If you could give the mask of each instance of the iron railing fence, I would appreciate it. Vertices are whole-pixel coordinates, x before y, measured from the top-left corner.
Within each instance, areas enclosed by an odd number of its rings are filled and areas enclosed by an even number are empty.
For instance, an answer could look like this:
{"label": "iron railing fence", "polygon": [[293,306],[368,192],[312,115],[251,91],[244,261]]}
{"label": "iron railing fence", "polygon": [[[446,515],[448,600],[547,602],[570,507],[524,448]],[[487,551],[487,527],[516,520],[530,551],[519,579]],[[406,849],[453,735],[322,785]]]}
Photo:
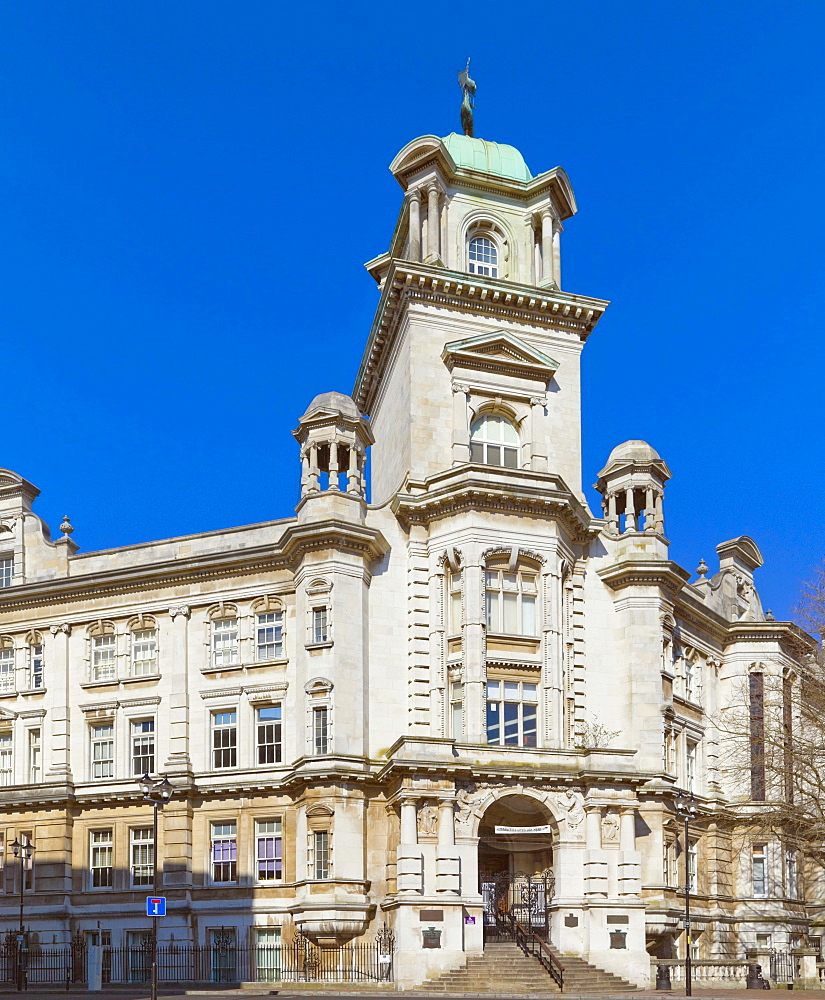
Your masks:
{"label": "iron railing fence", "polygon": [[[248,946],[226,945],[187,945],[163,944],[158,947],[158,980],[163,982],[224,983],[249,982],[313,982],[346,983],[392,981],[394,976],[394,939],[391,931],[383,931],[378,940],[327,947],[316,945],[300,934],[290,943]],[[15,940],[6,942],[0,951],[0,982],[17,982],[20,978],[25,984],[87,983],[88,949],[86,940],[76,940],[70,944],[20,948]],[[103,984],[145,983],[149,981],[151,965],[151,945],[147,942],[136,945],[102,947]]]}

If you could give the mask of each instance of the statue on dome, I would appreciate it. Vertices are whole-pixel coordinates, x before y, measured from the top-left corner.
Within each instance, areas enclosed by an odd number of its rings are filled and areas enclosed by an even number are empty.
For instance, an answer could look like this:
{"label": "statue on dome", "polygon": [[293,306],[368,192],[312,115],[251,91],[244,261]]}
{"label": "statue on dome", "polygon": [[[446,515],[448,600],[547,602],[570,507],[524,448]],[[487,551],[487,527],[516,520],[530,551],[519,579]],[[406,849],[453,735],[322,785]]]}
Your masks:
{"label": "statue on dome", "polygon": [[458,81],[463,93],[463,97],[460,114],[461,122],[464,134],[473,137],[474,133],[474,121],[473,112],[474,106],[473,99],[476,89],[476,83],[469,76],[470,59],[468,58],[465,70],[459,72],[458,77]]}

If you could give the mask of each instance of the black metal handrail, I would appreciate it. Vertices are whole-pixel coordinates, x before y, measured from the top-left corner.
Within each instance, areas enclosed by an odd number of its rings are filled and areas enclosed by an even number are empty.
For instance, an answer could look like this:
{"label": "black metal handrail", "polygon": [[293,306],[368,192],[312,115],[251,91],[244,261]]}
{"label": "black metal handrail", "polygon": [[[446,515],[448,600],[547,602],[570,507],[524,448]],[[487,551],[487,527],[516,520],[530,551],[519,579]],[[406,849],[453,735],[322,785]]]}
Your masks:
{"label": "black metal handrail", "polygon": [[525,955],[531,955],[537,959],[558,986],[560,991],[563,991],[564,975],[564,967],[547,945],[534,931],[525,929],[510,913],[497,911],[495,915],[497,930],[507,932]]}

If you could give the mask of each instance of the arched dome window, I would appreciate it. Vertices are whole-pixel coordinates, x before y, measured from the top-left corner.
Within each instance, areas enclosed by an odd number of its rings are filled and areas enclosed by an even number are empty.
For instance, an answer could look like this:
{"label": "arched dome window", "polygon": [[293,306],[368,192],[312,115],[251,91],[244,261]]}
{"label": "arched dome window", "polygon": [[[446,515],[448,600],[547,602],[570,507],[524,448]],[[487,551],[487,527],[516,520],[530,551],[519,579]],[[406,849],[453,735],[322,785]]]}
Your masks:
{"label": "arched dome window", "polygon": [[498,278],[498,247],[489,236],[475,236],[470,241],[468,247],[468,265],[469,273],[487,277]]}
{"label": "arched dome window", "polygon": [[514,425],[506,418],[497,414],[484,414],[472,423],[471,430],[470,456],[473,463],[501,466],[514,469],[518,467],[518,434]]}

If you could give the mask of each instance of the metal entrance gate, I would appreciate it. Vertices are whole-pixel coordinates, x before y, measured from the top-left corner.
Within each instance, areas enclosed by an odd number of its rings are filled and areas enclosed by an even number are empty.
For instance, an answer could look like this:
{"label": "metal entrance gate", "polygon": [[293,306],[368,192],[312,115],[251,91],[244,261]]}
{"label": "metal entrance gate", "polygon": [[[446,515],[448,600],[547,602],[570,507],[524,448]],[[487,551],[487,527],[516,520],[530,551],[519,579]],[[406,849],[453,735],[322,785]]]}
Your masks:
{"label": "metal entrance gate", "polygon": [[484,902],[484,923],[486,932],[494,931],[497,925],[496,914],[509,914],[525,928],[538,934],[545,940],[549,940],[549,907],[554,893],[555,879],[552,868],[537,874],[499,872],[489,873],[480,872],[480,889]]}

